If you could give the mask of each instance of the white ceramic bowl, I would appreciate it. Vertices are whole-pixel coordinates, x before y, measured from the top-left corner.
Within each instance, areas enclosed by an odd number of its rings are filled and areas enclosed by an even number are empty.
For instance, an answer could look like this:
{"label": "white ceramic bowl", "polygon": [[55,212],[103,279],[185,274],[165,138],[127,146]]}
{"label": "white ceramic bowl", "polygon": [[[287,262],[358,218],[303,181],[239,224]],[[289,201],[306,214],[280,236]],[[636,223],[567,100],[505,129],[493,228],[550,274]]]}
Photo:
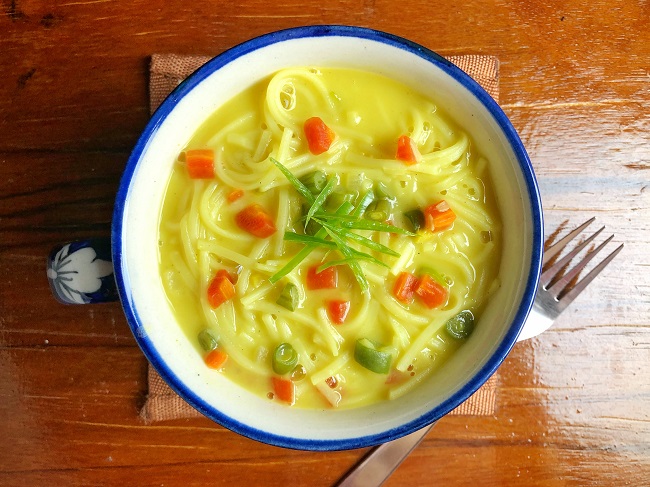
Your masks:
{"label": "white ceramic bowl", "polygon": [[[128,162],[116,201],[112,237],[113,259],[121,299],[132,331],[147,358],[173,389],[199,411],[233,431],[262,442],[296,449],[329,450],[364,447],[395,439],[435,421],[467,399],[495,372],[517,339],[533,301],[539,276],[542,250],[542,211],[534,174],[525,149],[510,122],[490,96],[473,80],[446,60],[419,45],[385,33],[354,27],[332,26],[312,26],[276,32],[243,43],[213,59],[187,79],[166,99],[147,125]],[[282,68],[298,65],[351,67],[372,71],[394,78],[435,99],[468,132],[488,159],[503,221],[503,254],[500,273],[502,286],[485,311],[474,333],[437,375],[400,399],[352,410],[310,410],[287,407],[252,394],[218,374],[211,373],[179,327],[167,302],[159,276],[157,254],[157,225],[164,192],[175,159],[200,124],[221,105],[248,86]]]}

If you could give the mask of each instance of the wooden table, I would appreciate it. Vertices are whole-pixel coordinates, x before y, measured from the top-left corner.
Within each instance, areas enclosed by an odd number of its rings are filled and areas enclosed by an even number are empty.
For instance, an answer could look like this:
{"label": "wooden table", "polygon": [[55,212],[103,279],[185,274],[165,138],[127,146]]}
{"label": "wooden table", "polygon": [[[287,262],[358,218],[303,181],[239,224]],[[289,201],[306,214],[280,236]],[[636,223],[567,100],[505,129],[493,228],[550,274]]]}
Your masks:
{"label": "wooden table", "polygon": [[0,485],[153,485],[330,486],[364,454],[364,450],[320,453],[287,450],[255,443],[202,418],[144,425],[137,416],[146,394],[146,362],[133,339],[118,304],[70,307],[54,302],[45,277],[45,257],[53,243],[108,234],[114,195],[127,157],[147,119],[147,66],[151,53],[217,54],[244,40],[272,30],[311,23],[342,23],[366,26],[405,36],[445,55],[496,54],[501,62],[501,104],[522,136],[536,170],[544,203],[547,236],[567,220],[570,227],[594,215],[626,249],[547,333],[516,346],[500,371],[496,413],[489,417],[445,417],[388,482],[388,486],[491,485],[633,485],[650,485],[650,290],[650,3],[629,1],[553,2],[410,1],[397,3],[384,0],[309,2],[166,2],[161,0],[48,2],[36,0],[6,0],[0,9],[0,364]]}

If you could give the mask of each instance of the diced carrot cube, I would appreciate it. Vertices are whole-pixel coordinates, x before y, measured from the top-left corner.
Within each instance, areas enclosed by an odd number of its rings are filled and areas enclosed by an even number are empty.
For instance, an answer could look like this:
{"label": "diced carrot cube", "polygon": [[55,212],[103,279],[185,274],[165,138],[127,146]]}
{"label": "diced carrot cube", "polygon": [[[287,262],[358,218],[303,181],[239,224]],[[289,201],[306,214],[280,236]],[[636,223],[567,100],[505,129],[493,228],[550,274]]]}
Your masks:
{"label": "diced carrot cube", "polygon": [[414,164],[420,161],[421,157],[417,145],[408,135],[403,135],[399,137],[397,144],[396,159],[403,162],[408,165]]}
{"label": "diced carrot cube", "polygon": [[427,207],[423,210],[425,222],[425,227],[430,231],[438,231],[446,229],[450,227],[456,219],[456,215],[445,200],[442,200]]}
{"label": "diced carrot cube", "polygon": [[426,306],[431,309],[443,306],[447,301],[449,293],[447,289],[430,276],[425,274],[420,277],[419,282],[415,290],[415,294],[419,297]]}
{"label": "diced carrot cube", "polygon": [[289,403],[289,405],[293,405],[295,402],[295,384],[291,380],[285,379],[278,377],[272,377],[273,388],[276,397],[280,400]]}
{"label": "diced carrot cube", "polygon": [[414,293],[418,283],[418,278],[412,274],[407,272],[403,272],[398,275],[393,287],[393,294],[397,300],[405,304],[410,304],[413,300]]}
{"label": "diced carrot cube", "polygon": [[185,162],[189,177],[193,179],[210,179],[214,178],[214,151],[211,149],[194,149],[185,151],[184,156]]}
{"label": "diced carrot cube", "polygon": [[244,191],[240,189],[234,189],[228,193],[227,198],[227,200],[230,204],[244,196]]}
{"label": "diced carrot cube", "polygon": [[206,355],[204,360],[207,366],[213,369],[217,369],[221,368],[226,361],[228,357],[226,353],[218,349],[214,349]]}
{"label": "diced carrot cube", "polygon": [[327,302],[327,308],[329,316],[332,321],[337,324],[343,324],[345,321],[350,310],[350,301],[338,300],[331,300]]}
{"label": "diced carrot cube", "polygon": [[317,155],[325,152],[329,149],[335,138],[335,133],[325,124],[321,118],[317,117],[312,117],[307,120],[304,125],[304,130],[310,152],[315,155]]}
{"label": "diced carrot cube", "polygon": [[307,288],[310,290],[325,289],[335,289],[338,284],[338,274],[336,266],[329,267],[320,272],[316,272],[319,266],[315,265],[308,268],[306,279]]}
{"label": "diced carrot cube", "polygon": [[266,238],[272,235],[276,232],[276,227],[274,221],[261,205],[257,204],[253,204],[248,206],[236,214],[235,219],[236,223],[240,228],[257,237],[262,238]]}
{"label": "diced carrot cube", "polygon": [[235,289],[230,275],[224,270],[220,270],[211,281],[207,291],[209,304],[212,308],[216,308],[230,299],[235,296]]}

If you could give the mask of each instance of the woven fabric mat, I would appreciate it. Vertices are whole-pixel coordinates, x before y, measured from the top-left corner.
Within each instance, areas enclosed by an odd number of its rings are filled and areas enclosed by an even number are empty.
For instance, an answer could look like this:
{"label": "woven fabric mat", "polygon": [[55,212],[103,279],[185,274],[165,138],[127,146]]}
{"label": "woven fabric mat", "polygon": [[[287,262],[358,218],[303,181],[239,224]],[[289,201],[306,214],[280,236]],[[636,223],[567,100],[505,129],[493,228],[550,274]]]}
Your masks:
{"label": "woven fabric mat", "polygon": [[[159,106],[168,94],[190,74],[211,58],[206,56],[191,56],[172,54],[155,54],[151,57],[149,87],[151,114]],[[201,417],[202,414],[189,405],[172,390],[157,373],[153,367],[149,364],[148,375],[148,393],[146,401],[140,413],[141,418],[148,424],[154,422],[186,418]],[[448,56],[448,59],[472,77],[498,102],[499,91],[499,65],[497,57],[481,55]],[[493,415],[495,410],[498,374],[494,374],[477,392],[461,405],[448,414],[453,415],[463,415],[480,416]]]}

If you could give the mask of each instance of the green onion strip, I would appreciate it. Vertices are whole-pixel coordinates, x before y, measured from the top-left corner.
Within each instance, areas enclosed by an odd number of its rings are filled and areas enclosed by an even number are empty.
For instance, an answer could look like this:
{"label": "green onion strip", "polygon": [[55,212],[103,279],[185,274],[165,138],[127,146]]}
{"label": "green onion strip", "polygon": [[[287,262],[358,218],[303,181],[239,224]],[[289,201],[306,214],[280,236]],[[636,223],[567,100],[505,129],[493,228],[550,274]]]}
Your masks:
{"label": "green onion strip", "polygon": [[350,230],[365,230],[396,233],[414,237],[412,232],[381,222],[362,219],[365,211],[373,201],[375,196],[372,190],[365,193],[356,207],[348,201],[344,201],[334,213],[326,212],[323,206],[329,195],[333,193],[338,182],[338,177],[331,177],[318,195],[314,196],[306,186],[278,161],[270,158],[296,190],[311,204],[305,218],[305,226],[312,220],[322,226],[314,235],[301,235],[294,232],[285,232],[284,239],[306,245],[289,262],[269,279],[271,283],[276,283],[290,272],[317,247],[324,247],[337,250],[343,255],[343,259],[326,262],[318,268],[318,272],[335,265],[348,265],[364,294],[368,289],[369,285],[359,261],[365,260],[381,266],[388,267],[385,263],[369,254],[350,247],[348,240],[375,251],[398,258],[399,253],[371,239]]}

